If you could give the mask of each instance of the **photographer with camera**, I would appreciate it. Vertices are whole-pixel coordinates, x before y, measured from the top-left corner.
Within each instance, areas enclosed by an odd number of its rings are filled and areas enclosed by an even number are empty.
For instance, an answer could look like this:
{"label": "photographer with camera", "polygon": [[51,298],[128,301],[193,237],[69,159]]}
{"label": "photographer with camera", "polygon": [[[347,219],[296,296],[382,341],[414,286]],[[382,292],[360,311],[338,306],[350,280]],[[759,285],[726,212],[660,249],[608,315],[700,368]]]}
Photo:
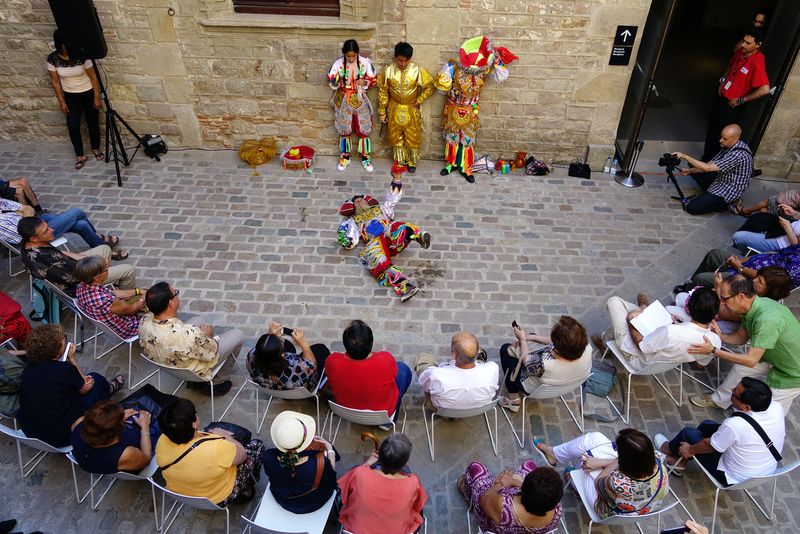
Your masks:
{"label": "photographer with camera", "polygon": [[753,170],[753,159],[751,150],[745,142],[740,140],[741,128],[736,124],[728,124],[722,131],[719,142],[722,148],[710,162],[703,162],[678,151],[672,154],[680,160],[686,160],[691,167],[680,171],[683,176],[691,175],[704,193],[689,201],[685,206],[687,212],[694,215],[727,210],[729,205],[734,203],[740,199],[749,185]]}

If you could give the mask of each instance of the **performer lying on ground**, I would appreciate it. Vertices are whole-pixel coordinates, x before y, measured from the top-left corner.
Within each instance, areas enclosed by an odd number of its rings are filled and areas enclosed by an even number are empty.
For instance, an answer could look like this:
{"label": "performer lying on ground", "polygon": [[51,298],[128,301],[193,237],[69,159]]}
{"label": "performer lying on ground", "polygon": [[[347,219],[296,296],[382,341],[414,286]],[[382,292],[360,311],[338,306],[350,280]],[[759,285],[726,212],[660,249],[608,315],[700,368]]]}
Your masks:
{"label": "performer lying on ground", "polygon": [[338,230],[338,241],[344,248],[351,249],[356,247],[361,239],[366,243],[360,254],[359,260],[370,272],[382,286],[390,286],[403,302],[412,297],[419,290],[409,277],[393,264],[391,258],[405,249],[409,242],[416,241],[424,248],[429,248],[431,235],[410,223],[394,220],[394,208],[401,198],[402,182],[402,174],[407,170],[405,166],[395,165],[392,169],[392,181],[385,200],[380,203],[374,198],[368,195],[356,195],[342,205],[338,213],[348,218],[341,223]]}

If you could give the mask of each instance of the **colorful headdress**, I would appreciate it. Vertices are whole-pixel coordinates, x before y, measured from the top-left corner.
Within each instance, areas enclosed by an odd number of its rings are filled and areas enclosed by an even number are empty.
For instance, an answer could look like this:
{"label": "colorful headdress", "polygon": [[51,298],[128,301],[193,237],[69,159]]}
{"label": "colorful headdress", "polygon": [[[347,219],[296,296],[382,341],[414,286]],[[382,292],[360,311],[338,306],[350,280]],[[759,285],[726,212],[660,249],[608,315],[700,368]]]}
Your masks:
{"label": "colorful headdress", "polygon": [[408,171],[408,168],[404,165],[398,164],[400,163],[395,162],[392,167],[390,172],[392,176],[402,175]]}
{"label": "colorful headdress", "polygon": [[461,46],[459,51],[460,63],[465,68],[479,70],[483,70],[492,66],[497,59],[504,64],[508,64],[519,58],[504,47],[493,47],[491,42],[487,36],[481,35],[466,40]]}
{"label": "colorful headdress", "polygon": [[358,198],[362,198],[367,201],[369,206],[378,206],[379,204],[378,200],[373,197],[369,195],[355,195],[350,199],[342,204],[339,210],[340,215],[345,217],[349,217],[355,214],[355,208],[354,201]]}

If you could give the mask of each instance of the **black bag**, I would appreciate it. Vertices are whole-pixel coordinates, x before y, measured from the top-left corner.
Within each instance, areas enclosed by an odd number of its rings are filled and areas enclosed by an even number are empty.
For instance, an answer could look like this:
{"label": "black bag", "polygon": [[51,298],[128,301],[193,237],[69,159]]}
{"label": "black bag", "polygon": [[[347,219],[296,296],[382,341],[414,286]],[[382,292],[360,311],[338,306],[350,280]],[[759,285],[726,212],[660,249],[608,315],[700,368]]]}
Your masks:
{"label": "black bag", "polygon": [[150,384],[146,384],[119,402],[119,405],[125,409],[144,410],[150,412],[152,418],[152,422],[155,423],[162,410],[171,402],[178,398],[176,396],[163,393]]}
{"label": "black bag", "polygon": [[578,162],[574,162],[569,165],[568,175],[572,177],[578,177],[586,179],[591,179],[591,170],[588,164],[587,164],[582,161]]}
{"label": "black bag", "polygon": [[786,234],[780,224],[778,215],[765,212],[756,212],[751,215],[739,229],[739,231],[745,231],[765,234],[765,238],[770,239],[779,237]]}
{"label": "black bag", "polygon": [[213,429],[219,429],[231,432],[233,438],[244,446],[248,445],[252,439],[252,433],[242,426],[232,423],[222,421],[212,422],[204,428],[205,433]]}

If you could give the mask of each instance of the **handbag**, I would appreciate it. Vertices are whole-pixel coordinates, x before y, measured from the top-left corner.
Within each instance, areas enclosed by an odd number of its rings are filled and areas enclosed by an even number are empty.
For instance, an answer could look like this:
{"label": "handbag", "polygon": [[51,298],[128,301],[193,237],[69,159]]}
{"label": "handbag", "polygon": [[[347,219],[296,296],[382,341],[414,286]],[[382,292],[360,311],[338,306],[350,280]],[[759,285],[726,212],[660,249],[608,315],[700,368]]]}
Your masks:
{"label": "handbag", "polygon": [[248,445],[252,439],[252,433],[242,426],[232,423],[221,421],[209,423],[204,429],[205,432],[209,432],[213,429],[219,429],[227,431],[231,433],[233,438],[244,446]]}
{"label": "handbag", "polygon": [[586,179],[591,179],[591,170],[588,164],[587,164],[582,161],[577,161],[579,162],[574,162],[569,165],[568,175],[572,177],[578,177]]}
{"label": "handbag", "polygon": [[[587,393],[600,397],[605,398],[610,396],[619,382],[616,377],[617,371],[616,367],[609,363],[598,360],[592,360],[592,367],[591,374],[582,386],[584,394],[583,401],[585,403]],[[595,413],[584,413],[584,417],[591,418],[603,422],[612,422],[617,420],[621,417],[618,415],[611,417],[605,416]],[[623,413],[625,409],[625,396],[620,386],[620,394]]]}

